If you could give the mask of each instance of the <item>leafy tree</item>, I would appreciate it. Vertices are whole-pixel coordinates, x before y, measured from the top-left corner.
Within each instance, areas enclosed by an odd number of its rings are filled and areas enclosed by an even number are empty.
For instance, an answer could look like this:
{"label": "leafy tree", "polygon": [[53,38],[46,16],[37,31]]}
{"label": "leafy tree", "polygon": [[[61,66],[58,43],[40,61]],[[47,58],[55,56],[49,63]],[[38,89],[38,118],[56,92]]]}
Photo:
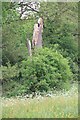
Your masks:
{"label": "leafy tree", "polygon": [[[69,3],[71,4],[65,3],[47,3],[45,4],[40,4],[42,5],[41,9],[43,13],[44,17],[44,32],[43,36],[44,44],[45,46],[49,47],[54,44],[58,44],[62,47],[59,48],[64,50],[62,51],[66,51],[68,53],[64,56],[68,56],[67,55],[73,59],[75,59],[75,61],[77,61],[78,47],[78,41],[77,37],[78,29],[78,7],[77,3]],[[64,52],[63,53],[64,55]]]}
{"label": "leafy tree", "polygon": [[3,28],[3,32],[2,43],[4,47],[3,48],[3,65],[4,65],[8,62],[10,61],[12,65],[13,64],[14,64],[24,59],[27,59],[27,53],[28,53],[26,45],[27,38],[29,37],[30,40],[32,40],[33,27],[34,21],[30,20],[31,21],[25,20],[24,22],[20,21],[14,22],[10,24],[4,25]]}

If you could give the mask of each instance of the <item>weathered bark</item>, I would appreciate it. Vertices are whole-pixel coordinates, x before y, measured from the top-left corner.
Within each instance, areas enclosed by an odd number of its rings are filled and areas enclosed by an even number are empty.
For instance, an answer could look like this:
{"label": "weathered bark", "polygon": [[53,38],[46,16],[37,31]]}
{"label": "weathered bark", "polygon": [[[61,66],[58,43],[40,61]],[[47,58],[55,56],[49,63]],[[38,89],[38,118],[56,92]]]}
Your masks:
{"label": "weathered bark", "polygon": [[38,23],[34,25],[33,37],[32,42],[32,47],[35,48],[33,47],[42,48],[42,38],[43,26],[43,22],[42,18],[39,18]]}
{"label": "weathered bark", "polygon": [[28,53],[29,56],[32,56],[31,44],[30,40],[27,39],[27,43]]}

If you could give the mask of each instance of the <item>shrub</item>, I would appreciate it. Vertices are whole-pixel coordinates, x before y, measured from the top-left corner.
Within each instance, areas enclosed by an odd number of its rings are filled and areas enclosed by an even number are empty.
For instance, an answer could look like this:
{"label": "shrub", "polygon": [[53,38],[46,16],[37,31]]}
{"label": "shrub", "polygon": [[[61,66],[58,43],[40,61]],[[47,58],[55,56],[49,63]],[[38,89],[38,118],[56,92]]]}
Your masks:
{"label": "shrub", "polygon": [[12,67],[10,63],[7,63],[7,66],[1,66],[0,68],[2,72],[2,79],[6,81],[8,80],[8,81],[14,78],[15,77],[17,77],[19,73],[17,64],[16,64],[13,66]]}
{"label": "shrub", "polygon": [[[55,88],[59,90],[64,88],[65,84],[70,83],[72,79],[72,73],[68,64],[68,60],[64,58],[61,54],[56,51],[53,51],[47,48],[42,48],[44,49],[35,49],[34,54],[31,58],[30,56],[27,61],[22,61],[20,71],[21,72],[24,84],[26,84],[27,87],[28,85],[28,90],[31,91],[47,91],[51,89],[54,89]],[[66,90],[66,87],[65,88]]]}
{"label": "shrub", "polygon": [[8,62],[7,66],[2,66],[1,68],[3,72],[3,95],[5,96],[7,95],[9,97],[19,95],[23,95],[27,93],[38,92],[44,92],[51,91],[55,89],[58,90],[65,89],[69,89],[68,86],[69,86],[71,81],[72,81],[73,74],[72,73],[69,65],[68,64],[68,60],[65,58],[58,52],[54,50],[47,48],[43,48],[41,49],[35,49],[34,52],[33,56],[28,58],[27,60],[23,60],[19,65],[15,64],[17,65],[11,66]]}

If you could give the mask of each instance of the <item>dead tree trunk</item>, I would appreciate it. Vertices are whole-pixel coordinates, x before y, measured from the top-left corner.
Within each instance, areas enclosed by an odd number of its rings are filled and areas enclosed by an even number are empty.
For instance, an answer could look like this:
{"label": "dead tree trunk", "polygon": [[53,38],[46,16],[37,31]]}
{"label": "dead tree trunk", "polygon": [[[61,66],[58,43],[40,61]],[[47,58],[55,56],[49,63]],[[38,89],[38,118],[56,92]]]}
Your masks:
{"label": "dead tree trunk", "polygon": [[32,45],[33,49],[34,47],[38,48],[42,48],[42,39],[43,25],[43,19],[41,18],[39,18],[38,23],[34,25],[33,37],[32,41]]}
{"label": "dead tree trunk", "polygon": [[32,56],[31,44],[30,40],[27,39],[27,43],[28,53],[29,56]]}
{"label": "dead tree trunk", "polygon": [[[43,25],[43,18],[39,18],[38,21],[34,26],[33,36],[32,41],[32,48],[42,48],[42,39]],[[32,56],[31,43],[29,39],[27,39],[27,43],[28,53],[29,56]]]}

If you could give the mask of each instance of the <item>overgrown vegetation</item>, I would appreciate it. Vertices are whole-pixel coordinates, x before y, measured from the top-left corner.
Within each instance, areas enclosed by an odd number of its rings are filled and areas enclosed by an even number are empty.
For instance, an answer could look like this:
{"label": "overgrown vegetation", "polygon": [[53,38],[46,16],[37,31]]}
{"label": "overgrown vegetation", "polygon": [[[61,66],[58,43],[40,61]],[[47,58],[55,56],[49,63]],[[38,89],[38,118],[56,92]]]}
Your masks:
{"label": "overgrown vegetation", "polygon": [[[53,51],[48,48],[42,48],[44,49],[35,50],[35,54],[31,57],[33,58],[29,57],[27,60],[23,60],[18,67],[17,63],[15,66],[10,66],[10,64],[9,63],[7,67],[2,67],[3,73],[3,92],[5,95],[5,91],[8,91],[7,95],[13,94],[14,92],[14,95],[18,95],[24,93],[28,93],[40,91],[41,92],[50,90],[54,90],[54,87],[57,90],[68,89],[70,84],[72,81],[73,77],[72,77],[73,75],[68,64],[68,60],[61,55],[60,53]],[[10,88],[11,86],[8,87],[7,84],[8,82],[12,84],[12,89]],[[9,89],[11,89],[10,93],[9,94]],[[6,87],[7,85],[7,89]]]}
{"label": "overgrown vegetation", "polygon": [[[52,2],[47,3],[43,2],[42,1],[39,13],[36,13],[34,17],[29,16],[29,19],[21,20],[19,19],[19,15],[15,10],[16,6],[17,8],[17,3],[13,3],[3,2],[2,8],[3,16],[3,21],[2,28],[3,26],[2,36],[2,40],[3,52],[2,56],[3,58],[2,65],[0,68],[1,69],[3,73],[3,77],[1,82],[3,87],[3,96],[12,97],[10,96],[23,95],[29,93],[40,91],[41,92],[46,91],[51,91],[64,89],[68,90],[70,88],[70,84],[77,80],[78,78],[78,44],[77,40],[78,26],[78,7],[77,3],[73,2],[74,3],[62,3]],[[40,16],[42,14],[44,18],[43,47],[42,49],[33,51],[33,55],[32,58],[29,58],[27,49],[26,45],[26,41],[28,37],[32,41],[33,27],[36,20],[36,16]]]}

